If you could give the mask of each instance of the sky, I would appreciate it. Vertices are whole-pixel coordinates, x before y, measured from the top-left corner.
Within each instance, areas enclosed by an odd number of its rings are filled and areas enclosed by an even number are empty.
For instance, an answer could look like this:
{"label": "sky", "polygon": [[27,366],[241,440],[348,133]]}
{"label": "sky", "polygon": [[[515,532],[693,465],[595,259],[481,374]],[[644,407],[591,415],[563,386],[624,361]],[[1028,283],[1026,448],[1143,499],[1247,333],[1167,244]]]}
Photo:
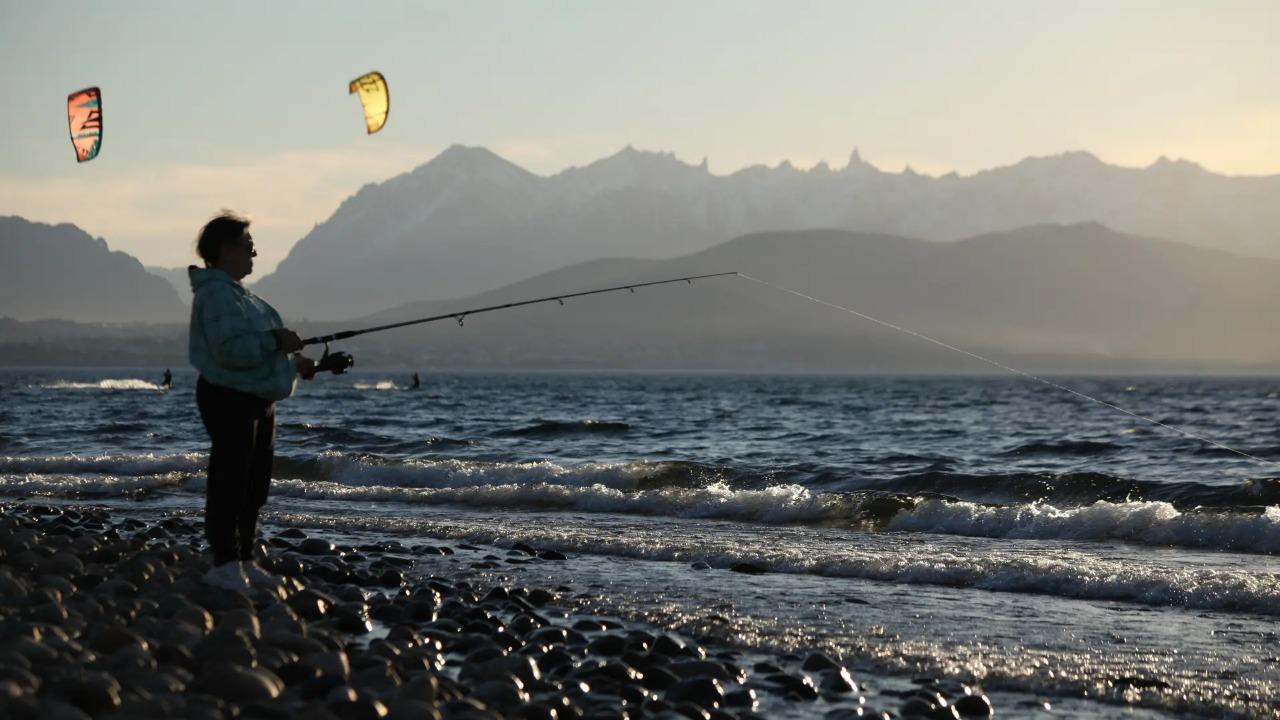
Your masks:
{"label": "sky", "polygon": [[[150,265],[179,266],[193,262],[194,235],[203,221],[223,206],[251,214],[262,275],[361,186],[413,169],[452,144],[481,145],[543,176],[610,155],[627,145],[670,153],[722,175],[755,164],[845,165],[853,148],[881,169],[964,174],[1070,150],[1087,150],[1112,163],[1143,167],[1160,157],[1187,158],[1223,175],[1280,175],[1280,3],[1274,0],[858,1],[757,2],[752,0],[525,2],[209,2],[126,0],[104,2],[0,0],[0,211],[50,223],[72,222]],[[91,85],[102,87],[104,132],[101,155],[89,163],[76,164],[64,116],[67,93]],[[391,114],[383,131],[367,136],[357,98],[346,93],[349,80],[376,68],[391,88]]]}

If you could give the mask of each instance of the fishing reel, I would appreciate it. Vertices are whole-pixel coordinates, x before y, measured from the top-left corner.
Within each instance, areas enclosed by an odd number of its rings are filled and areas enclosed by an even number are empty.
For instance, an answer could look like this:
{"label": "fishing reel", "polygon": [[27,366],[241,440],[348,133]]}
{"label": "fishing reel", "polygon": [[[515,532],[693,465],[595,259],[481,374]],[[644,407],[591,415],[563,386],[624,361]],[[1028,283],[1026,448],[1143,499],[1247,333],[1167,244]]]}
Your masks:
{"label": "fishing reel", "polygon": [[324,352],[320,359],[316,365],[316,372],[329,371],[336,375],[344,374],[354,366],[354,357],[348,353],[340,351],[331,353],[326,342]]}

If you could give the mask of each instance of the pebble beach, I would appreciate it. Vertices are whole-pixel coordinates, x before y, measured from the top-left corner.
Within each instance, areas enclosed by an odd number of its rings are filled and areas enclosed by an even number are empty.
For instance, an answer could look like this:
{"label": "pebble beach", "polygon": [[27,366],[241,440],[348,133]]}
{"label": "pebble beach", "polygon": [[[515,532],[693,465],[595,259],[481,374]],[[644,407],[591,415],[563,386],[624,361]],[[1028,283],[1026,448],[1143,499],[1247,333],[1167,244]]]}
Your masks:
{"label": "pebble beach", "polygon": [[0,520],[0,715],[15,720],[105,718],[296,718],[341,720],[431,718],[643,718],[884,717],[992,717],[994,710],[980,688],[951,681],[916,678],[907,689],[876,692],[838,659],[819,652],[748,659],[740,651],[617,618],[575,612],[575,587],[474,586],[468,581],[417,572],[423,560],[461,552],[486,553],[472,564],[491,566],[509,560],[555,564],[564,555],[519,544],[507,549],[383,543],[351,547],[296,528],[268,529],[259,547],[261,565],[282,579],[277,588],[256,588],[250,596],[212,588],[199,580],[209,567],[197,520],[179,515],[148,523],[98,506],[4,504]]}

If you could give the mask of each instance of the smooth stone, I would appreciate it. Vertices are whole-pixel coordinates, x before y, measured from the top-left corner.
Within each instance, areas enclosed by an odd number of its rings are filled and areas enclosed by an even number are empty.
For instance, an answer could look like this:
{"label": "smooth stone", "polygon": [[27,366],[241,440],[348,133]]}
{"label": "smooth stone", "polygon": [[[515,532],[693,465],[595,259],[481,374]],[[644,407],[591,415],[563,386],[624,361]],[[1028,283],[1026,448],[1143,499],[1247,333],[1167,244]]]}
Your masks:
{"label": "smooth stone", "polygon": [[312,621],[322,619],[332,606],[336,604],[335,598],[312,589],[306,589],[300,592],[296,593],[287,600],[288,606],[298,614],[303,619]]}
{"label": "smooth stone", "polygon": [[704,571],[711,570],[712,566],[708,563],[704,561],[698,561],[691,563],[690,568],[694,570],[700,571]]}
{"label": "smooth stone", "polygon": [[327,709],[339,720],[380,720],[388,715],[388,708],[380,700],[365,697],[353,700],[338,701],[327,705]]}
{"label": "smooth stone", "polygon": [[626,638],[615,635],[602,635],[589,642],[587,646],[587,652],[594,655],[596,654],[608,656],[620,656],[627,650],[627,642]]}
{"label": "smooth stone", "polygon": [[822,673],[822,680],[820,686],[821,691],[825,694],[843,694],[856,692],[860,689],[845,667],[838,670],[829,670]]}
{"label": "smooth stone", "polygon": [[240,666],[250,666],[255,662],[256,654],[252,643],[242,630],[216,630],[199,642],[193,650],[193,656],[201,666],[224,663]]}
{"label": "smooth stone", "polygon": [[57,693],[85,712],[91,715],[97,715],[115,711],[121,704],[120,685],[116,678],[107,673],[98,671],[81,671],[68,676],[59,677],[53,685]]}
{"label": "smooth stone", "polygon": [[306,538],[297,545],[297,550],[300,554],[315,556],[331,555],[335,553],[336,549],[333,543],[319,538]]}
{"label": "smooth stone", "polygon": [[107,626],[94,633],[87,645],[93,649],[106,654],[110,654],[128,646],[134,646],[145,650],[150,648],[148,642],[138,634],[122,627],[112,626]]}
{"label": "smooth stone", "polygon": [[819,652],[809,653],[802,665],[802,669],[806,671],[819,671],[840,669],[841,665],[824,654]]}
{"label": "smooth stone", "polygon": [[79,708],[69,703],[56,700],[45,700],[40,703],[38,716],[43,720],[91,720],[92,716]]}
{"label": "smooth stone", "polygon": [[754,689],[750,688],[745,688],[731,692],[725,694],[725,705],[737,708],[746,708],[752,710],[758,707],[758,696]]}
{"label": "smooth stone", "polygon": [[305,667],[311,667],[317,669],[321,677],[337,677],[345,680],[350,677],[351,670],[349,656],[344,652],[336,651],[312,653],[302,656],[299,662]]}
{"label": "smooth stone", "polygon": [[216,630],[236,630],[243,631],[250,639],[257,639],[261,637],[261,624],[256,614],[249,610],[229,610],[221,614],[216,620]]}
{"label": "smooth stone", "polygon": [[[407,699],[397,699],[387,703],[387,720],[443,720],[441,713],[432,705],[422,701]],[[525,717],[529,718],[527,711]]]}
{"label": "smooth stone", "polygon": [[178,610],[174,615],[172,619],[188,623],[199,629],[203,633],[208,633],[214,628],[214,621],[213,617],[204,607],[190,605]]}
{"label": "smooth stone", "polygon": [[694,677],[677,683],[666,689],[663,697],[669,703],[677,705],[683,702],[692,702],[702,708],[714,708],[719,706],[724,699],[724,692],[722,686],[715,678],[707,677]]}
{"label": "smooth stone", "polygon": [[41,642],[37,642],[28,637],[19,637],[10,641],[7,645],[7,649],[22,655],[31,665],[38,666],[51,664],[58,661],[58,654],[53,648]]}
{"label": "smooth stone", "polygon": [[723,682],[733,681],[737,679],[724,665],[718,662],[709,660],[685,660],[671,663],[667,669],[678,677],[711,677]]}
{"label": "smooth stone", "polygon": [[994,717],[994,709],[988,697],[984,694],[964,695],[956,699],[953,706],[959,715],[963,717]]}
{"label": "smooth stone", "polygon": [[278,677],[266,670],[223,664],[201,675],[197,682],[197,688],[202,691],[231,702],[240,703],[266,701],[278,697],[283,689],[283,683]]}
{"label": "smooth stone", "polygon": [[158,663],[167,666],[175,666],[190,669],[195,666],[194,656],[187,646],[173,644],[163,644],[155,650],[154,656]]}
{"label": "smooth stone", "polygon": [[521,704],[529,702],[531,696],[523,690],[523,684],[515,678],[509,678],[505,680],[491,680],[479,683],[471,688],[473,696],[488,706],[503,710],[511,709]]}

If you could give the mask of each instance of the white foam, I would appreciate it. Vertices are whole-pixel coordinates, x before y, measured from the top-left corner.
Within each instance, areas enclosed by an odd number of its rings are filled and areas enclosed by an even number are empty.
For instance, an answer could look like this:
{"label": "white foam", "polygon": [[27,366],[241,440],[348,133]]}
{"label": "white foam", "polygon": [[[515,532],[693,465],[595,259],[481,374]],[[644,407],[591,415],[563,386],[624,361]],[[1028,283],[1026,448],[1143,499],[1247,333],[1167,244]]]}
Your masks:
{"label": "white foam", "polygon": [[1115,503],[1100,501],[1086,507],[1060,508],[1044,503],[995,506],[930,499],[919,503],[914,509],[901,511],[890,522],[889,529],[913,532],[925,532],[982,537],[1021,539],[1117,540],[1152,545],[1166,545],[1263,553],[1280,552],[1280,508],[1272,506],[1257,514],[1234,512],[1182,512],[1166,502],[1133,502]]}
{"label": "white foam", "polygon": [[206,482],[204,476],[181,472],[170,472],[161,474],[134,476],[39,474],[12,475],[6,474],[0,475],[0,495],[15,496],[26,496],[30,495],[59,497],[76,496],[104,496],[127,495],[143,491],[164,490],[203,493]]}
{"label": "white foam", "polygon": [[578,466],[566,466],[548,461],[498,462],[455,459],[437,460],[407,460],[385,461],[368,457],[353,457],[334,452],[326,452],[319,457],[325,479],[353,487],[381,486],[411,488],[443,488],[542,483],[581,487],[600,485],[621,489],[634,489],[642,479],[650,477],[658,467],[649,463],[591,463]]}
{"label": "white foam", "polygon": [[170,455],[140,454],[136,455],[68,455],[62,456],[0,457],[0,473],[35,474],[65,473],[95,473],[132,476],[149,475],[161,473],[204,471],[207,455],[202,453],[185,453]]}
{"label": "white foam", "polygon": [[387,380],[384,380],[371,383],[363,382],[355,382],[352,387],[359,390],[393,390],[400,389],[398,385],[393,381]]}
{"label": "white foam", "polygon": [[284,522],[349,530],[367,530],[486,543],[524,542],[538,547],[566,552],[685,563],[703,561],[721,569],[746,561],[772,572],[870,580],[904,584],[938,585],[1092,600],[1124,601],[1149,605],[1280,615],[1280,574],[1161,562],[1156,559],[1122,559],[1059,547],[1052,550],[1001,547],[983,543],[960,546],[915,536],[814,531],[792,532],[787,528],[738,529],[695,527],[673,532],[671,523],[631,524],[567,517],[561,522],[547,522],[527,516],[512,518],[451,516],[443,512],[441,521],[410,516],[281,516]]}
{"label": "white foam", "polygon": [[161,385],[146,380],[134,378],[126,379],[106,379],[88,382],[78,381],[61,380],[48,384],[41,385],[40,388],[61,390],[70,389],[98,389],[121,390],[162,390]]}

